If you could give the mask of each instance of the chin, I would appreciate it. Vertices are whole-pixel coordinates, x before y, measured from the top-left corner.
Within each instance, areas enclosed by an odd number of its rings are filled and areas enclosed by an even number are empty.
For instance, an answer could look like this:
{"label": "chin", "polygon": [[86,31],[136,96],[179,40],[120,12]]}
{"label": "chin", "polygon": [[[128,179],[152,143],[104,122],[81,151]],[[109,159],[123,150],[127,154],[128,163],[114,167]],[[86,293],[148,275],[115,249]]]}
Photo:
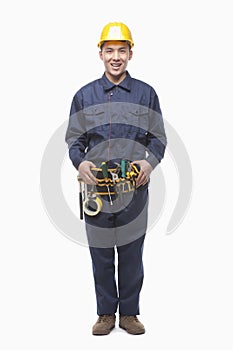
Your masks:
{"label": "chin", "polygon": [[116,76],[122,75],[124,72],[125,71],[117,71],[113,70],[113,72],[111,69],[110,73],[111,75]]}

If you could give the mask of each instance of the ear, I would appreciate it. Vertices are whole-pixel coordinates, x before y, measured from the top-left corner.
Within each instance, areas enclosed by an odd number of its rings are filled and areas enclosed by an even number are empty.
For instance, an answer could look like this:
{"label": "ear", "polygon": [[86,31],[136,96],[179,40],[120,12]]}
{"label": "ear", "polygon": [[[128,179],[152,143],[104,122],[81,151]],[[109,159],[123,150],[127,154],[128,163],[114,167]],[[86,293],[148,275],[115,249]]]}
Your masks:
{"label": "ear", "polygon": [[130,50],[129,55],[129,60],[131,60],[133,56],[133,52],[134,51]]}
{"label": "ear", "polygon": [[103,60],[103,56],[102,51],[103,50],[99,51],[99,56],[101,60]]}

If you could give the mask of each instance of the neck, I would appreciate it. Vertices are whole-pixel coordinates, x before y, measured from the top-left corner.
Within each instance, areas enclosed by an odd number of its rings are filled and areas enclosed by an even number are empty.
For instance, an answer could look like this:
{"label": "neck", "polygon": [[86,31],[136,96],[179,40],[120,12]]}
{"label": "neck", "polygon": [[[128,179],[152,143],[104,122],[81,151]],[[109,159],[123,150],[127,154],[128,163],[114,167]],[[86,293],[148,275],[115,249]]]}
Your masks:
{"label": "neck", "polygon": [[120,84],[124,79],[126,76],[126,72],[124,72],[119,76],[114,76],[110,74],[107,72],[105,72],[106,76],[110,82],[111,82],[116,85]]}

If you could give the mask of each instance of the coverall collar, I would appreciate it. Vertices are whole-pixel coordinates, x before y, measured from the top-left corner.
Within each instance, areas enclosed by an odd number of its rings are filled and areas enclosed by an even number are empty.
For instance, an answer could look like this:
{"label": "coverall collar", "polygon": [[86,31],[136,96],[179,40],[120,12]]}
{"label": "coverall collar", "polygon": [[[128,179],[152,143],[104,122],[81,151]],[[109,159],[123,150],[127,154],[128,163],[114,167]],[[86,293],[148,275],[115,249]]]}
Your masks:
{"label": "coverall collar", "polygon": [[[126,76],[123,81],[119,84],[116,86],[118,86],[128,91],[132,90],[131,89],[131,83],[132,79],[127,70],[126,72]],[[104,73],[102,77],[102,83],[103,87],[106,92],[112,90],[116,85],[114,83],[110,82]]]}

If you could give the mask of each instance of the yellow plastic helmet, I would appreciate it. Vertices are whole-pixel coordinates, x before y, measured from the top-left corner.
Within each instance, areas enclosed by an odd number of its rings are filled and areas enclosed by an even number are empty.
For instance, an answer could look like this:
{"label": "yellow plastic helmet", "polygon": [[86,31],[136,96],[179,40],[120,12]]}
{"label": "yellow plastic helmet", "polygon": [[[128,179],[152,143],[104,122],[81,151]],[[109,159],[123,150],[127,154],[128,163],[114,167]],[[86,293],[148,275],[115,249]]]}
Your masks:
{"label": "yellow plastic helmet", "polygon": [[100,41],[98,43],[98,47],[101,47],[104,42],[107,41],[128,41],[130,45],[131,49],[134,45],[134,44],[131,33],[129,29],[124,23],[118,22],[111,22],[104,26],[100,37]]}

